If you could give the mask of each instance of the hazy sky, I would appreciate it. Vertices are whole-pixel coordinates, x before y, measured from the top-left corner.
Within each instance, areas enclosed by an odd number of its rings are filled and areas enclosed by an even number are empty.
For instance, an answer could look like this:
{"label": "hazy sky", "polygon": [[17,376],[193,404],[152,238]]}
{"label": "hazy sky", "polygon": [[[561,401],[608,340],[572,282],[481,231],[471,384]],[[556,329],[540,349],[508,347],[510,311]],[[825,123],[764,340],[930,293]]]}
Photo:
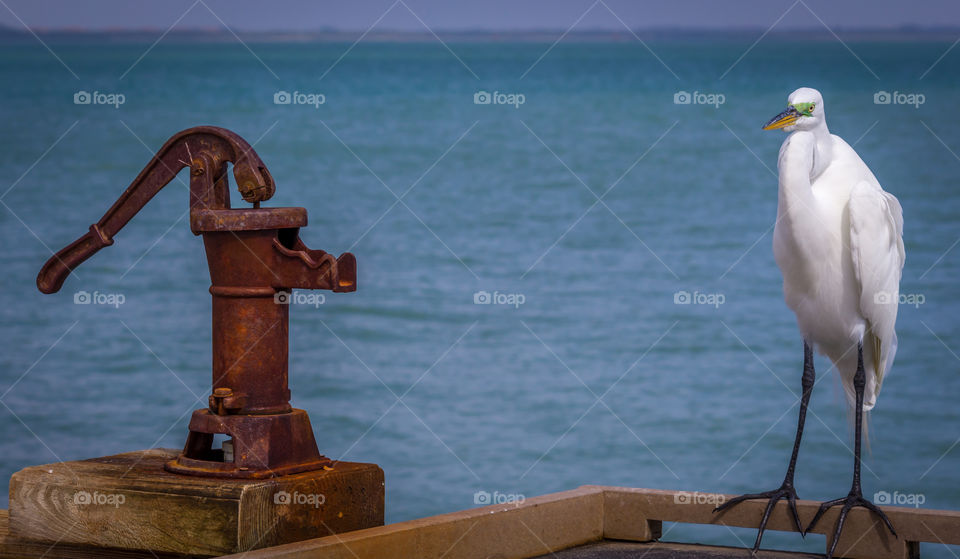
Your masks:
{"label": "hazy sky", "polygon": [[939,26],[960,26],[960,0],[884,0],[862,1],[834,0],[682,0],[660,1],[595,0],[362,0],[358,1],[262,0],[95,0],[1,0],[0,5],[0,24],[22,27],[20,20],[31,27],[100,29],[125,28],[182,29],[219,26],[221,21],[235,30],[314,30],[327,27],[349,30],[365,29],[422,31],[426,25],[435,30],[485,29],[490,30],[567,29],[580,19],[573,29],[623,29],[621,20],[632,28],[667,27],[769,27],[790,10],[776,25],[776,29],[823,27],[818,18],[831,27],[887,27],[904,25]]}

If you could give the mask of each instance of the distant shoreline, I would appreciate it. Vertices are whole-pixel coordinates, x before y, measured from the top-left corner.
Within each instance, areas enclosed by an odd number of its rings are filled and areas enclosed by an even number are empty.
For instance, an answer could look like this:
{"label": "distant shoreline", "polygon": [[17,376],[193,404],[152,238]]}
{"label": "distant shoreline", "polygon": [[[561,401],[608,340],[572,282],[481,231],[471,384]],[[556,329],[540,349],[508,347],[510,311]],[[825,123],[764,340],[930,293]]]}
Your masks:
{"label": "distant shoreline", "polygon": [[[564,30],[498,31],[438,31],[435,35],[428,31],[421,32],[376,30],[365,33],[361,31],[323,30],[305,32],[285,31],[244,31],[234,32],[227,29],[198,29],[172,30],[167,33],[162,29],[116,30],[38,29],[30,30],[0,25],[0,44],[16,44],[36,42],[35,34],[48,43],[152,43],[163,35],[166,43],[230,43],[239,40],[252,43],[351,43],[360,39],[372,43],[428,43],[440,40],[452,43],[552,43],[562,36],[564,42],[595,43],[645,41],[681,41],[754,40],[768,31],[760,28],[747,28],[735,30],[689,29],[650,29],[630,31],[589,30],[573,31],[564,34]],[[925,42],[956,41],[960,36],[960,28],[950,27],[934,28],[904,27],[877,29],[835,29],[836,35],[846,41],[900,41]],[[764,38],[806,41],[837,40],[833,32],[824,28],[814,29],[771,31]]]}

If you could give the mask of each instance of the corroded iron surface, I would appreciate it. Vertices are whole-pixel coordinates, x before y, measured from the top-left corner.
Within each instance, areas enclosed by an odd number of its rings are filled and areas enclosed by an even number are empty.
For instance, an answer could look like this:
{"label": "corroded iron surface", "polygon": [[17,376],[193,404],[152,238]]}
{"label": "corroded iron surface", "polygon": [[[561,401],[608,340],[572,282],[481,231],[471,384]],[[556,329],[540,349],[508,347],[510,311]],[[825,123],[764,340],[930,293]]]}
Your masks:
{"label": "corroded iron surface", "polygon": [[[211,279],[213,360],[212,365],[212,389],[207,408],[194,411],[187,441],[180,456],[166,465],[168,470],[179,473],[220,477],[261,478],[319,469],[331,462],[319,453],[306,412],[290,408],[288,382],[288,324],[291,288],[349,292],[357,290],[356,258],[348,252],[337,258],[327,252],[308,248],[299,237],[299,229],[308,224],[305,208],[262,208],[259,204],[271,198],[277,188],[266,166],[248,143],[230,130],[206,126],[187,129],[170,138],[107,212],[86,234],[54,255],[44,265],[37,278],[38,289],[46,294],[58,291],[73,270],[100,249],[113,243],[113,238],[140,209],[184,168],[190,167],[190,230],[203,237]],[[229,162],[241,196],[254,207],[231,209],[228,185]],[[229,437],[223,448],[213,448],[215,434]]]}

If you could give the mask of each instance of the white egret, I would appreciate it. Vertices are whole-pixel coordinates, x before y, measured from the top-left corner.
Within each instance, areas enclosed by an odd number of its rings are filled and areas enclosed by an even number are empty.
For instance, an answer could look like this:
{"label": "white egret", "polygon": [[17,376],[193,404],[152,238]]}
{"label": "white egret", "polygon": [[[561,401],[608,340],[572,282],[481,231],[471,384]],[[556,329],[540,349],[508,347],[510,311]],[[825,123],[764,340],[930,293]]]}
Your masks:
{"label": "white egret", "polygon": [[[880,516],[895,537],[896,533],[885,514],[862,495],[860,474],[863,413],[874,408],[885,376],[891,369],[897,348],[895,328],[899,298],[899,285],[905,254],[902,240],[903,212],[897,198],[883,190],[875,177],[851,146],[827,129],[824,101],[818,90],[802,87],[789,95],[787,109],[769,121],[762,129],[789,131],[778,158],[779,182],[778,214],[773,241],[774,256],[783,276],[783,289],[787,306],[795,313],[804,342],[804,362],[799,416],[794,448],[782,486],[770,492],[742,495],[716,508],[720,511],[749,499],[769,499],[753,549],[758,550],[768,518],[776,502],[786,498],[798,531],[804,534],[813,528],[828,508],[843,505],[827,557],[832,558],[849,509],[860,505]],[[852,488],[846,497],[823,503],[805,531],[801,526],[795,503],[794,473],[808,405],[815,378],[812,347],[833,361],[855,416],[854,470]]]}

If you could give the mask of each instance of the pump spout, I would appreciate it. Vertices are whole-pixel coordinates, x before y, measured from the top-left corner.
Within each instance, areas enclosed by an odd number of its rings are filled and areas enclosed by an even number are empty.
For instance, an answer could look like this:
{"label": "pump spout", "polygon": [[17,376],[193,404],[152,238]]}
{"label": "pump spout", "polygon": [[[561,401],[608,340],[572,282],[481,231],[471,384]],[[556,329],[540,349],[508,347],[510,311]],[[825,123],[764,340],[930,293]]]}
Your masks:
{"label": "pump spout", "polygon": [[357,287],[357,272],[355,255],[348,252],[335,259],[333,255],[322,250],[309,249],[300,238],[296,229],[280,230],[273,243],[275,251],[274,287],[280,289],[294,288],[331,290],[335,292],[354,292]]}

